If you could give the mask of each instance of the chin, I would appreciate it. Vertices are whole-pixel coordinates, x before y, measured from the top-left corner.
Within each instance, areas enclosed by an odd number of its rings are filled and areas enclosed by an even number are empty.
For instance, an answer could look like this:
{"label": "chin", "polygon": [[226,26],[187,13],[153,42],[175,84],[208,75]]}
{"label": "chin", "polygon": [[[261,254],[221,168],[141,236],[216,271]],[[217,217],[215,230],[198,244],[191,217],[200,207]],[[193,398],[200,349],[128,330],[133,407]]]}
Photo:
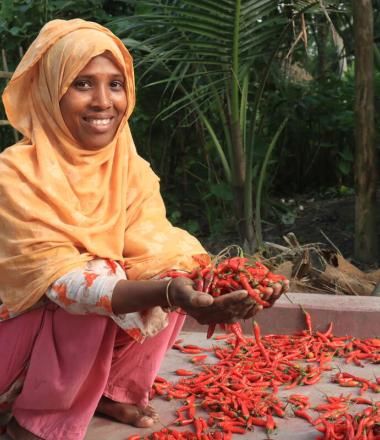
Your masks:
{"label": "chin", "polygon": [[91,141],[91,142],[84,140],[81,141],[80,144],[83,149],[92,150],[96,150],[101,149],[105,147],[110,143],[111,143],[114,137],[113,136],[106,139],[99,140],[98,142],[94,142],[93,138]]}

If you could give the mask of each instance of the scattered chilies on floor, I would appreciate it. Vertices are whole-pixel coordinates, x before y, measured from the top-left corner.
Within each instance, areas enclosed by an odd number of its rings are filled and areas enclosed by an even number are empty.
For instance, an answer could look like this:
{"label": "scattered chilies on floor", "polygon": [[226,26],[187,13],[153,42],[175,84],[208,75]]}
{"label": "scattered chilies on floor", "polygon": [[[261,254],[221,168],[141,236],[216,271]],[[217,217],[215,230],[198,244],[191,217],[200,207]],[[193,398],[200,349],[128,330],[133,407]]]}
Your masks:
{"label": "scattered chilies on floor", "polygon": [[[293,415],[305,419],[323,433],[325,439],[336,438],[330,435],[332,428],[328,424],[332,415],[343,417],[351,406],[346,405],[345,398],[330,398],[327,405],[313,408],[314,410],[325,411],[325,416],[314,420],[309,411],[311,407],[307,397],[300,394],[291,394],[288,399],[288,406],[278,398],[279,387],[291,388],[295,385],[308,385],[318,382],[322,376],[331,369],[330,362],[333,356],[347,357],[349,347],[353,340],[360,341],[351,337],[337,338],[332,335],[332,325],[324,333],[318,332],[310,334],[311,318],[306,330],[294,335],[270,335],[262,336],[257,323],[254,324],[254,338],[245,338],[236,351],[235,335],[226,336],[227,347],[214,347],[214,352],[218,359],[215,365],[197,364],[202,371],[194,371],[192,376],[183,376],[183,371],[179,373],[180,380],[175,384],[167,382],[163,392],[162,377],[157,380],[154,386],[158,394],[168,399],[181,399],[184,405],[177,409],[176,425],[193,427],[194,431],[177,431],[173,429],[163,433],[163,438],[204,439],[229,438],[233,435],[248,433],[258,427],[267,431],[268,435],[276,428],[275,418]],[[361,345],[374,347],[370,361],[376,362],[380,361],[380,348],[375,340],[360,340]],[[363,404],[370,402],[362,397],[351,398],[350,403]],[[208,417],[205,419],[196,415],[199,408],[206,411]],[[379,391],[377,381],[367,388],[373,392]],[[355,386],[360,387],[368,382],[364,379],[361,381],[355,380]],[[372,413],[371,417],[376,419],[377,415]],[[363,354],[368,351],[363,347]],[[338,430],[343,431],[341,425]]]}
{"label": "scattered chilies on floor", "polygon": [[[237,337],[233,334],[215,337],[215,339],[225,339],[226,345],[213,347],[214,354],[218,359],[217,363],[207,364],[206,349],[192,345],[182,345],[176,340],[175,348],[188,355],[191,363],[196,356],[195,371],[186,368],[177,370],[178,382],[172,383],[161,377],[157,377],[153,387],[153,393],[166,399],[179,399],[183,404],[177,409],[175,419],[170,426],[146,436],[130,436],[128,440],[180,439],[189,440],[228,440],[240,434],[247,435],[255,429],[265,429],[268,436],[277,428],[276,418],[296,416],[305,420],[321,433],[320,440],[350,439],[355,440],[378,440],[380,436],[380,404],[360,395],[363,391],[374,394],[380,392],[379,377],[372,381],[343,371],[331,374],[331,360],[335,357],[344,358],[346,363],[380,362],[380,340],[375,338],[359,339],[348,336],[334,337],[332,323],[325,332],[313,331],[310,314],[304,311],[306,330],[292,335],[262,335],[258,324],[254,323],[253,331],[254,337]],[[300,385],[312,386],[328,373],[331,380],[343,387],[358,388],[359,396],[326,396],[327,403],[312,407],[307,397],[302,394],[291,394],[284,403],[278,396],[279,389],[290,389]],[[366,409],[357,411],[357,405],[367,405]],[[319,416],[315,418],[311,410],[319,412]]]}

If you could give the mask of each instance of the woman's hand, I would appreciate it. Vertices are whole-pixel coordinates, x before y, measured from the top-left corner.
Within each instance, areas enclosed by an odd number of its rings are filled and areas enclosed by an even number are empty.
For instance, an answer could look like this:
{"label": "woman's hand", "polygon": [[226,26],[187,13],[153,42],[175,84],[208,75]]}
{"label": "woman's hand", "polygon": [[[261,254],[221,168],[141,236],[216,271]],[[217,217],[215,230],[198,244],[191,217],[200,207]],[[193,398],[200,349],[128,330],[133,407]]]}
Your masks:
{"label": "woman's hand", "polygon": [[263,299],[268,302],[271,306],[275,303],[278,298],[289,289],[289,280],[283,280],[282,284],[278,282],[274,283],[272,287],[267,287],[266,289],[266,293],[263,294]]}
{"label": "woman's hand", "polygon": [[[188,314],[194,318],[201,324],[232,323],[237,322],[238,320],[251,318],[256,314],[259,309],[255,302],[251,298],[245,290],[239,290],[214,298],[212,304],[203,308],[190,306],[184,309]],[[202,293],[203,295],[212,296],[207,294]]]}
{"label": "woman's hand", "polygon": [[[245,290],[240,290],[225,294],[215,298],[210,295],[194,290],[192,281],[185,278],[175,278],[171,284],[170,289],[170,297],[173,304],[179,307],[202,324],[225,323],[232,323],[242,319],[248,319],[254,316],[262,307],[255,303]],[[273,287],[267,288],[267,292],[264,295],[263,299],[267,301],[272,305],[284,291],[283,287],[277,282]]]}

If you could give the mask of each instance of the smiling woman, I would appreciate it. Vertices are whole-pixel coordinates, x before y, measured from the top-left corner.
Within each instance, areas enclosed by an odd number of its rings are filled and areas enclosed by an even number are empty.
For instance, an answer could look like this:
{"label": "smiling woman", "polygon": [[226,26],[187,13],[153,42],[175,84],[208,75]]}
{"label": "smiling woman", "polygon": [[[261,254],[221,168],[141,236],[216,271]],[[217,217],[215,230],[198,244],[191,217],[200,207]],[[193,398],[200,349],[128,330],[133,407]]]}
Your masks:
{"label": "smiling woman", "polygon": [[[159,180],[146,161],[137,154],[128,124],[135,102],[134,77],[131,56],[120,40],[108,30],[97,24],[76,19],[68,21],[56,20],[46,24],[25,55],[4,92],[3,99],[8,119],[25,137],[22,141],[6,149],[0,156],[0,419],[7,417],[7,432],[15,440],[82,440],[93,414],[97,411],[120,421],[140,427],[149,427],[158,421],[158,415],[148,403],[149,393],[166,351],[173,344],[187,313],[204,324],[226,323],[253,316],[258,309],[245,291],[235,291],[217,298],[195,290],[193,281],[185,278],[161,279],[161,275],[171,269],[189,271],[210,258],[197,239],[168,223],[159,187]],[[276,299],[282,291],[278,285],[273,291],[272,299]]]}
{"label": "smiling woman", "polygon": [[65,124],[75,139],[83,148],[94,149],[102,148],[111,142],[115,135],[127,108],[127,101],[124,75],[111,55],[103,54],[93,58],[78,75],[60,101],[60,107]]}

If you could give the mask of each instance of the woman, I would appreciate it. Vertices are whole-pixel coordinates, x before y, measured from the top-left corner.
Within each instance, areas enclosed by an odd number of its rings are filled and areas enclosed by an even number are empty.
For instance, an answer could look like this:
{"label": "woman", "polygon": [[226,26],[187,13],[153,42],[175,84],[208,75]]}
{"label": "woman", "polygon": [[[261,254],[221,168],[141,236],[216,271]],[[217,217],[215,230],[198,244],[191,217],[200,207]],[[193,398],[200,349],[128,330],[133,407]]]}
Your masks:
{"label": "woman", "polygon": [[[171,346],[183,323],[184,315],[172,310],[179,308],[202,323],[229,322],[253,316],[258,310],[245,291],[237,291],[216,299],[194,290],[191,281],[186,279],[153,279],[169,269],[191,270],[208,256],[196,239],[167,222],[157,178],[145,161],[137,155],[127,122],[135,103],[132,59],[121,41],[100,25],[77,19],[67,21],[55,20],[45,25],[21,61],[2,98],[10,123],[24,135],[24,139],[0,154],[0,354],[0,412],[12,416],[6,429],[13,439],[77,440],[82,438],[95,411],[136,426],[148,427],[157,421],[158,415],[148,403],[148,394],[167,348]],[[281,294],[281,286],[268,290],[268,299],[273,301]]]}

